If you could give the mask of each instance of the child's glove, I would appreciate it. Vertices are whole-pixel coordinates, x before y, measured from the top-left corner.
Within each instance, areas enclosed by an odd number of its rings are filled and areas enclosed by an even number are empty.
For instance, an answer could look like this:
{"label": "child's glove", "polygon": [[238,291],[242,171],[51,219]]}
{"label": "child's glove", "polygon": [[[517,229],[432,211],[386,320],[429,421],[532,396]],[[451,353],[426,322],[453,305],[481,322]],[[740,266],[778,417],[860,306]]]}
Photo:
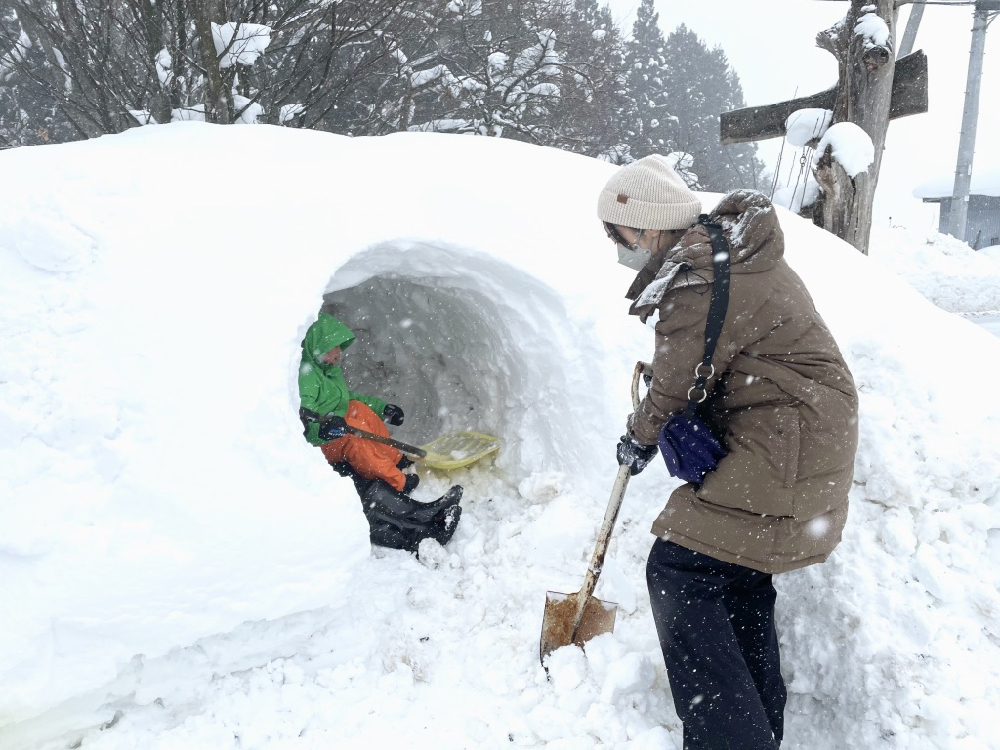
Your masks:
{"label": "child's glove", "polygon": [[318,432],[319,438],[325,441],[328,441],[342,437],[347,434],[347,424],[344,418],[339,416],[331,416],[320,424]]}
{"label": "child's glove", "polygon": [[415,473],[406,475],[404,487],[402,491],[405,494],[409,494],[419,485],[419,476]]}
{"label": "child's glove", "polygon": [[399,426],[403,424],[404,420],[404,412],[400,406],[393,404],[386,404],[382,414],[383,419],[390,424],[394,426]]}

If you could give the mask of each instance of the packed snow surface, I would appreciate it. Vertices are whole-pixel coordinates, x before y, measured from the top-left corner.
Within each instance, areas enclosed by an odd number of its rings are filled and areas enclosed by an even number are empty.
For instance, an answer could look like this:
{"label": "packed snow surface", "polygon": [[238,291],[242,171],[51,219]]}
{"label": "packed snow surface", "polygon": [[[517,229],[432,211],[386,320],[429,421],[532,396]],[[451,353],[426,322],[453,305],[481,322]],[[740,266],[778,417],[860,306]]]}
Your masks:
{"label": "packed snow surface", "polygon": [[[652,332],[625,313],[630,272],[619,266],[594,214],[598,192],[615,167],[567,153],[494,139],[414,133],[364,140],[274,127],[228,128],[193,122],[149,127],[89,142],[0,152],[0,449],[0,746],[5,750],[198,748],[539,747],[680,748],[681,741],[643,583],[650,525],[674,483],[658,463],[631,482],[597,593],[620,606],[615,633],[553,653],[547,681],[537,651],[545,591],[578,591],[615,475],[614,447],[629,409],[628,383],[633,363],[652,354]],[[789,261],[804,278],[853,369],[861,398],[861,442],[845,540],[827,563],[777,577],[781,656],[790,694],[785,748],[997,748],[1000,658],[1000,396],[981,376],[1000,371],[1000,339],[930,302],[896,273],[923,240],[875,236],[870,259],[782,209]],[[301,338],[323,304],[359,334],[344,360],[353,387],[402,405],[408,417],[395,436],[418,443],[459,428],[502,438],[500,454],[449,476],[421,469],[420,498],[432,499],[454,481],[466,485],[463,519],[451,544],[412,554],[370,548],[356,494],[301,437],[295,378]],[[912,275],[927,297],[934,280]]]}
{"label": "packed snow surface", "polygon": [[1000,312],[1000,254],[987,248],[976,251],[967,244],[951,236],[933,231],[920,231],[897,228],[875,227],[872,234],[872,248],[869,254],[875,263],[883,265],[887,271],[894,271],[934,304],[948,311],[964,314]]}

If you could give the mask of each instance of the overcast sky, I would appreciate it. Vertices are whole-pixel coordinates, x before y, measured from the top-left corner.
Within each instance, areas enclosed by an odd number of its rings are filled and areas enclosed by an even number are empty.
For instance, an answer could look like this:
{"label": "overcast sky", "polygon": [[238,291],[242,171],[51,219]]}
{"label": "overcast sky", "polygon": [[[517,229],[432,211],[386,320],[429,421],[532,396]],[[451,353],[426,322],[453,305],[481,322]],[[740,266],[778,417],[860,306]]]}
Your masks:
{"label": "overcast sky", "polygon": [[[683,22],[711,46],[721,45],[741,80],[747,105],[764,105],[819,92],[836,83],[837,71],[833,56],[815,46],[814,35],[844,17],[850,4],[844,0],[656,0],[661,27],[666,35]],[[875,221],[921,228],[936,226],[938,208],[911,197],[914,186],[942,174],[954,175],[965,92],[973,18],[972,6],[948,7],[928,5],[924,13],[914,49],[923,49],[928,55],[930,85],[928,113],[895,120],[890,126],[875,205]],[[980,114],[974,168],[1000,165],[1000,20],[988,29],[980,102]],[[609,0],[615,17],[630,30],[639,0]],[[760,155],[772,169],[777,161],[781,140],[760,143]],[[786,145],[782,162],[781,185],[795,152]],[[896,37],[901,38],[911,7],[901,8]]]}

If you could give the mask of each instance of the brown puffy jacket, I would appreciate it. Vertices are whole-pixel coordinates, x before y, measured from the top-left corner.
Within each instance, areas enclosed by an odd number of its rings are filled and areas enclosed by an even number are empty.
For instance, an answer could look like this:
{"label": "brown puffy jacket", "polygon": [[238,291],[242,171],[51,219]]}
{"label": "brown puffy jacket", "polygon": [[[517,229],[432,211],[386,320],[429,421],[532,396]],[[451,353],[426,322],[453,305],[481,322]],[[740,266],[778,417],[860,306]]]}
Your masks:
{"label": "brown puffy jacket", "polygon": [[[770,573],[783,572],[825,560],[840,540],[846,517],[858,436],[856,390],[849,369],[799,276],[783,260],[784,239],[774,208],[766,197],[754,191],[736,191],[722,198],[711,219],[721,224],[731,247],[731,282],[729,308],[713,360],[716,375],[710,380],[706,412],[729,451],[699,489],[688,483],[674,491],[652,528],[654,534],[701,553]],[[707,230],[697,224],[670,250],[639,273],[627,297],[634,300],[631,312],[644,319],[658,312],[652,384],[630,427],[639,443],[654,444],[668,415],[685,407],[695,365],[703,359],[705,326],[711,296],[712,252]]]}

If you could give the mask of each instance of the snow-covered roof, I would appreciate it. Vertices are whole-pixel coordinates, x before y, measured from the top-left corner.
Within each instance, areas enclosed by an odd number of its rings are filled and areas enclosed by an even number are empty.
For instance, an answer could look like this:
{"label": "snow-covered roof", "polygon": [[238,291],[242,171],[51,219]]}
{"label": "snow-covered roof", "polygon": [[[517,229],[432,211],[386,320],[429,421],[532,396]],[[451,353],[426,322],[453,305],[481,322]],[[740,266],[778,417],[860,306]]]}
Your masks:
{"label": "snow-covered roof", "polygon": [[[980,168],[973,172],[970,190],[970,194],[1000,197],[1000,166]],[[923,183],[914,189],[913,193],[914,197],[926,200],[948,198],[952,197],[954,186],[954,174],[948,174]]]}

